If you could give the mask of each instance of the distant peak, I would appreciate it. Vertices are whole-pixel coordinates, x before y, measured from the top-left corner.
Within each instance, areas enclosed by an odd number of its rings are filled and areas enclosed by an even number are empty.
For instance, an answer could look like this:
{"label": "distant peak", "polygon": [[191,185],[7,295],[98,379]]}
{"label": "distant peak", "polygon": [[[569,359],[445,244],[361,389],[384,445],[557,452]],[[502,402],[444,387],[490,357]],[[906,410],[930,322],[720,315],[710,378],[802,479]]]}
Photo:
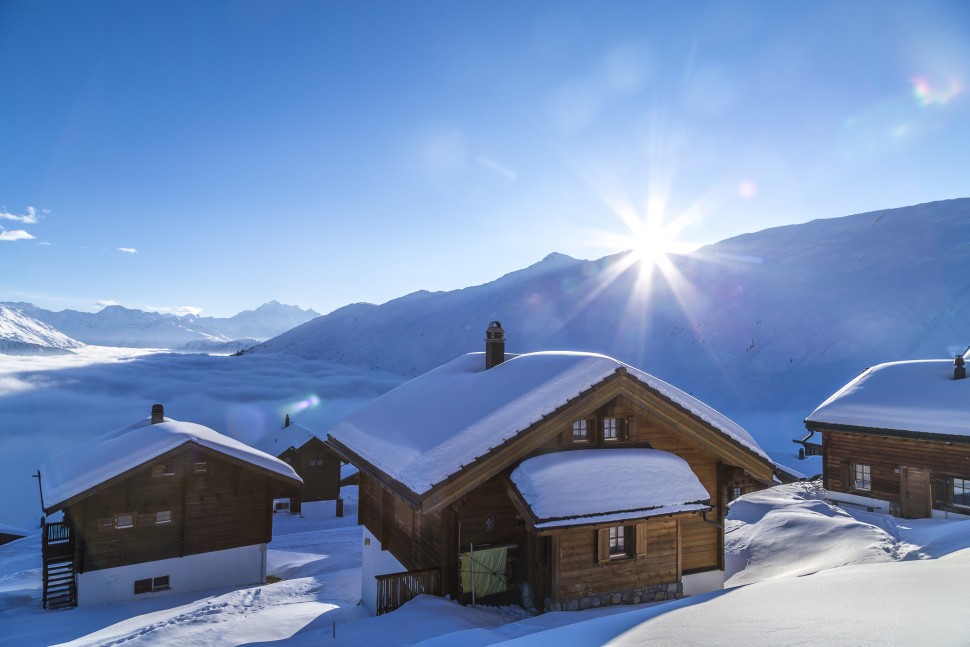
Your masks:
{"label": "distant peak", "polygon": [[541,263],[568,263],[577,262],[578,259],[572,257],[558,252],[552,252],[546,256],[542,259]]}

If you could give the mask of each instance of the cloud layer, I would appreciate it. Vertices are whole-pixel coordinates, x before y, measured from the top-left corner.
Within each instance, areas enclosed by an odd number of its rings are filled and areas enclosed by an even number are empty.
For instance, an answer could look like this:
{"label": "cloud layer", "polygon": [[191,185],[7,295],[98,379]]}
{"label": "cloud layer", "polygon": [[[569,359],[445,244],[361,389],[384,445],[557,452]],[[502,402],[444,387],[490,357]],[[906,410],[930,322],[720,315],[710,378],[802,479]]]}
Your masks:
{"label": "cloud layer", "polygon": [[[19,357],[0,355],[0,487],[10,495],[0,500],[0,523],[33,528],[41,512],[35,481],[31,476],[50,456],[148,415],[152,403],[164,403],[168,417],[202,424],[251,444],[282,423],[285,414],[323,434],[338,418],[405,380],[393,374],[270,354],[235,357],[212,357],[204,355],[152,354],[132,350],[92,347],[69,357]],[[298,404],[315,394],[321,404],[297,413]]]}

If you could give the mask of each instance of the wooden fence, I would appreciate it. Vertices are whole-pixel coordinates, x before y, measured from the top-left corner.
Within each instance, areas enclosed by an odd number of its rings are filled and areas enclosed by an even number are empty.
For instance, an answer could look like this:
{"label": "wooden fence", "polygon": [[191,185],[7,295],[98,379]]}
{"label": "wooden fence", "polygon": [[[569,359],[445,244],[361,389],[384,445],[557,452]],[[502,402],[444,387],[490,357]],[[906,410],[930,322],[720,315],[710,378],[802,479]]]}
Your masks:
{"label": "wooden fence", "polygon": [[440,568],[396,573],[376,576],[377,584],[377,616],[392,611],[420,594],[440,595],[441,587]]}

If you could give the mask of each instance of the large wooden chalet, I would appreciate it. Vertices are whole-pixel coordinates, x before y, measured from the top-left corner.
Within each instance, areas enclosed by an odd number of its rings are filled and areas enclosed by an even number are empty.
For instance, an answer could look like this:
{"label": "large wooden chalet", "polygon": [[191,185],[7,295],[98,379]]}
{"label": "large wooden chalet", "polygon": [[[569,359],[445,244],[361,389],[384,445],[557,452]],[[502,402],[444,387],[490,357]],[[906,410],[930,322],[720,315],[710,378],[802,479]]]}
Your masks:
{"label": "large wooden chalet", "polygon": [[832,498],[842,502],[882,510],[907,518],[958,516],[970,515],[970,425],[966,422],[970,409],[970,381],[965,380],[964,356],[957,356],[955,360],[930,360],[887,363],[868,369],[820,405],[805,421],[808,430],[821,436],[824,485]]}
{"label": "large wooden chalet", "polygon": [[721,414],[669,384],[611,358],[591,353],[555,352],[505,355],[502,325],[493,321],[486,333],[486,352],[464,355],[381,396],[337,424],[329,433],[328,445],[360,469],[359,521],[364,527],[362,600],[373,613],[386,612],[419,591],[447,594],[464,602],[508,604],[555,610],[673,598],[723,586],[723,524],[726,502],[743,493],[765,487],[772,479],[773,464],[747,432]]}
{"label": "large wooden chalet", "polygon": [[300,486],[291,486],[279,494],[274,505],[277,512],[303,513],[303,503],[333,502],[333,507],[327,513],[343,517],[343,502],[340,496],[342,460],[311,429],[298,423],[293,423],[287,414],[282,428],[271,432],[256,446],[261,450],[277,457],[291,466],[303,480]]}
{"label": "large wooden chalet", "polygon": [[161,405],[154,405],[151,416],[52,458],[40,470],[42,506],[47,516],[62,511],[64,521],[46,524],[43,531],[44,599],[45,608],[92,604],[132,599],[150,595],[265,583],[266,545],[272,538],[272,500],[282,487],[299,485],[299,477],[286,463],[203,426],[165,418]]}

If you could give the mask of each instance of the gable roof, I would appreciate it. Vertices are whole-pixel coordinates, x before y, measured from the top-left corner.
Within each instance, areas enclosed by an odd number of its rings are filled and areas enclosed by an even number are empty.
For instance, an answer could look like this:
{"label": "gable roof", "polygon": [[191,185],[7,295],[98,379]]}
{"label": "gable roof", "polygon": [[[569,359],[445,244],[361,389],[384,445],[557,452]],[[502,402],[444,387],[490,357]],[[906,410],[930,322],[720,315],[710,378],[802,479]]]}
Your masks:
{"label": "gable roof", "polygon": [[292,422],[289,426],[273,430],[260,439],[254,446],[261,451],[277,457],[291,447],[298,450],[313,439],[317,437],[314,431],[298,423]]}
{"label": "gable roof", "polygon": [[851,429],[866,429],[889,432],[908,432],[939,435],[951,438],[970,440],[970,379],[953,380],[953,360],[916,360],[885,363],[868,369],[851,381],[825,401],[806,418],[805,423],[809,429],[827,426]]}
{"label": "gable roof", "polygon": [[338,422],[329,432],[328,442],[339,451],[346,450],[419,496],[483,457],[591,389],[618,375],[626,374],[767,464],[772,462],[752,437],[740,426],[695,398],[651,375],[604,355],[576,352],[541,352],[518,355],[507,354],[505,362],[485,371],[484,353],[467,353],[384,394]]}
{"label": "gable roof", "polygon": [[70,500],[78,498],[99,485],[129,472],[160,456],[181,446],[190,443],[247,464],[255,469],[262,470],[284,482],[301,483],[301,479],[289,465],[280,460],[202,425],[165,418],[162,423],[152,424],[148,417],[98,437],[81,446],[72,448],[48,460],[41,468],[42,506],[48,513],[57,509]]}
{"label": "gable roof", "polygon": [[595,524],[710,509],[710,495],[685,460],[667,451],[639,448],[613,448],[563,451],[532,457],[522,462],[510,475],[510,479],[535,519],[534,527],[540,529]]}

